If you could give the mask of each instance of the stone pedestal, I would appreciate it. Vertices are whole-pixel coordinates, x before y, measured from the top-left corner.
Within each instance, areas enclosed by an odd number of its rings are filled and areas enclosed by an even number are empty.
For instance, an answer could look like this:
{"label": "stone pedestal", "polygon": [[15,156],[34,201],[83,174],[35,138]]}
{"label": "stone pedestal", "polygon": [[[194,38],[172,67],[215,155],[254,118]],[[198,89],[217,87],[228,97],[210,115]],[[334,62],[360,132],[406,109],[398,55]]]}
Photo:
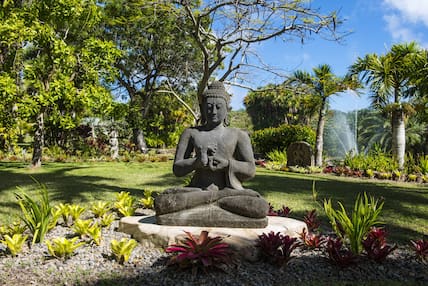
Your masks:
{"label": "stone pedestal", "polygon": [[218,236],[223,237],[225,242],[229,244],[236,252],[240,256],[247,260],[254,261],[259,258],[259,249],[255,246],[259,235],[263,233],[275,232],[279,232],[296,238],[301,231],[307,227],[305,223],[301,221],[289,218],[267,216],[268,223],[266,227],[262,228],[236,228],[214,227],[186,226],[174,226],[160,225],[156,224],[156,219],[153,214],[152,216],[141,216],[125,217],[120,220],[119,227],[119,231],[127,233],[131,235],[143,245],[149,247],[160,247],[164,248],[172,244],[177,243],[185,237],[184,230],[192,233],[198,236],[202,230],[208,231],[210,237]]}
{"label": "stone pedestal", "polygon": [[263,228],[268,225],[268,221],[267,217],[258,219],[241,216],[227,211],[214,204],[210,204],[182,211],[156,216],[156,223],[160,225],[179,226],[184,225],[188,226],[211,227],[248,228]]}

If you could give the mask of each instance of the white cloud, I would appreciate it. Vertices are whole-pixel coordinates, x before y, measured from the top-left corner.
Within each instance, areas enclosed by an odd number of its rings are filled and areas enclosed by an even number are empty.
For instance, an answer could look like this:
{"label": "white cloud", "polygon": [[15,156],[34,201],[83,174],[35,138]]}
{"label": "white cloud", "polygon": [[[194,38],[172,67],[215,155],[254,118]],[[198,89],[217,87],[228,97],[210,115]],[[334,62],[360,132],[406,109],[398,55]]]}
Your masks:
{"label": "white cloud", "polygon": [[422,22],[426,26],[428,27],[428,0],[384,0],[384,4],[388,7],[398,11],[401,17],[407,22],[414,23],[418,23]]}
{"label": "white cloud", "polygon": [[415,40],[418,38],[416,34],[414,34],[413,30],[409,28],[405,25],[403,25],[403,19],[399,16],[394,14],[384,15],[384,19],[387,23],[387,28],[390,33],[395,40],[405,41],[406,42]]}
{"label": "white cloud", "polygon": [[386,28],[392,36],[394,40],[407,42],[412,41],[416,41],[423,47],[427,47],[426,36],[426,29],[428,26],[428,0],[383,0],[384,7],[386,8],[386,13],[383,17],[387,24]]}

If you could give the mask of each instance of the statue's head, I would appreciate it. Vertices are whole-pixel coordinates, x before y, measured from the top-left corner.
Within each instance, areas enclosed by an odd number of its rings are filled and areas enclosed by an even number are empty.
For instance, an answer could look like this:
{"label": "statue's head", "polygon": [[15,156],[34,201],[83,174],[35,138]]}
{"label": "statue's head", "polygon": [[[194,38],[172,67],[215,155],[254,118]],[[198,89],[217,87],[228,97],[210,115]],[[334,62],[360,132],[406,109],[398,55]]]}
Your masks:
{"label": "statue's head", "polygon": [[203,94],[202,102],[203,124],[212,123],[216,125],[222,123],[225,125],[229,124],[227,116],[229,109],[229,104],[230,96],[226,91],[224,86],[222,82],[216,81],[209,85]]}

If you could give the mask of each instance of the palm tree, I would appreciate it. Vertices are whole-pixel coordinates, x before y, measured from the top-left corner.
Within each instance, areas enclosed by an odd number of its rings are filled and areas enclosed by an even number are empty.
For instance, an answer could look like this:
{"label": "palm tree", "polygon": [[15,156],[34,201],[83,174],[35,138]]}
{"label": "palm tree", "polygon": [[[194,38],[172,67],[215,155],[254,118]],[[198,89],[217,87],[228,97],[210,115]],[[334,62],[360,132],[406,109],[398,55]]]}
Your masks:
{"label": "palm tree", "polygon": [[404,165],[405,147],[406,142],[405,129],[405,116],[412,112],[413,108],[406,100],[410,99],[417,94],[417,87],[411,83],[412,76],[415,72],[417,67],[416,63],[422,51],[415,42],[405,44],[397,44],[392,46],[390,51],[384,55],[369,54],[362,58],[358,58],[350,68],[350,75],[360,75],[363,82],[367,84],[372,94],[372,106],[378,109],[389,113],[391,117],[392,141],[392,152],[398,162],[399,168],[402,169]]}
{"label": "palm tree", "polygon": [[323,144],[324,129],[328,107],[328,100],[330,96],[351,89],[359,88],[359,82],[355,80],[355,77],[349,76],[341,77],[334,75],[330,66],[326,64],[322,64],[317,67],[313,68],[313,74],[300,70],[295,71],[286,83],[288,84],[297,86],[300,88],[306,90],[307,93],[312,95],[314,100],[319,100],[318,119],[316,133],[315,160],[316,166],[322,166]]}

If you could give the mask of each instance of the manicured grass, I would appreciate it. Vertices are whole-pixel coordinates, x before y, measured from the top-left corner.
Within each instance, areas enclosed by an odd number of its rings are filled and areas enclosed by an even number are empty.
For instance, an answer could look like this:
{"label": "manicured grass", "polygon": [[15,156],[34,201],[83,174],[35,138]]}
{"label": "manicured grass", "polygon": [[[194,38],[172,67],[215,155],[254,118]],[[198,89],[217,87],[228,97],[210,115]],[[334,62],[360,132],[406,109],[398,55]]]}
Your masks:
{"label": "manicured grass", "polygon": [[[386,200],[381,218],[385,223],[391,241],[407,244],[410,239],[418,239],[428,234],[428,186],[409,183],[404,183],[337,177],[332,175],[314,174],[309,175],[271,171],[263,169],[257,169],[257,175],[253,180],[246,182],[245,186],[258,191],[278,209],[283,205],[289,206],[292,210],[291,217],[302,219],[307,211],[316,208],[323,222],[323,230],[329,231],[329,225],[322,208],[322,199],[327,198],[343,202],[347,210],[351,211],[356,197],[359,192],[365,192],[378,198],[382,197]],[[20,163],[0,163],[0,224],[9,223],[16,219],[19,209],[14,196],[18,186],[31,193],[35,192],[31,188],[35,185],[31,177],[47,186],[53,205],[60,202],[77,203],[87,206],[92,202],[97,200],[114,201],[116,192],[125,191],[142,198],[144,189],[149,188],[157,191],[161,191],[171,186],[183,184],[183,178],[175,178],[171,170],[171,162],[159,163],[132,163],[104,162],[102,163],[50,163],[37,170],[28,169],[26,164]],[[312,184],[315,180],[318,194],[318,202],[314,201],[312,197]]]}

